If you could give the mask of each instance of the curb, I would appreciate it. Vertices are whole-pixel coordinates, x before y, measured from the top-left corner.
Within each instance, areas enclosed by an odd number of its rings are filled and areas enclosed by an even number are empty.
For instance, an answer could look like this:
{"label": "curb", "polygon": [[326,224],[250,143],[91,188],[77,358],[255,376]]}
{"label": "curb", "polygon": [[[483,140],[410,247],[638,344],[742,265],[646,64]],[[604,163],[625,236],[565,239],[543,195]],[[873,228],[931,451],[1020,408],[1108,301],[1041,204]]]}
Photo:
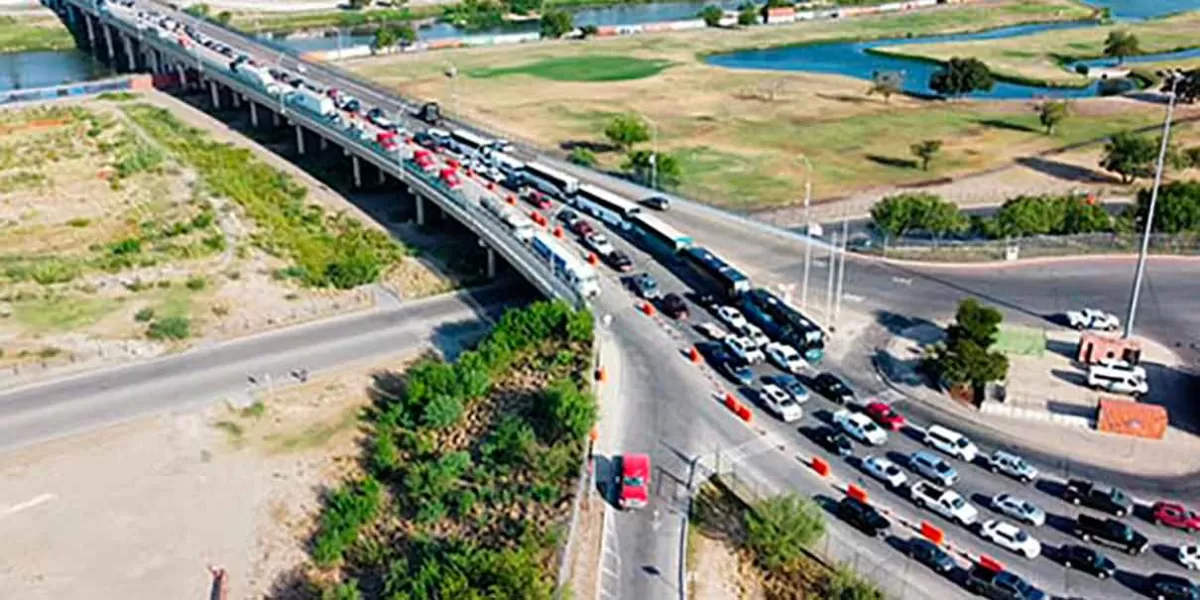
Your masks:
{"label": "curb", "polygon": [[[1062,263],[1125,261],[1135,260],[1139,254],[1107,254],[1040,257],[1008,261],[952,262],[920,261],[888,258],[880,256],[849,252],[848,256],[867,262],[879,263],[902,267],[929,269],[964,270],[970,269],[989,270],[1024,267]],[[1159,255],[1148,255],[1148,261],[1183,262],[1193,262],[1200,263],[1200,256],[1163,254]]]}

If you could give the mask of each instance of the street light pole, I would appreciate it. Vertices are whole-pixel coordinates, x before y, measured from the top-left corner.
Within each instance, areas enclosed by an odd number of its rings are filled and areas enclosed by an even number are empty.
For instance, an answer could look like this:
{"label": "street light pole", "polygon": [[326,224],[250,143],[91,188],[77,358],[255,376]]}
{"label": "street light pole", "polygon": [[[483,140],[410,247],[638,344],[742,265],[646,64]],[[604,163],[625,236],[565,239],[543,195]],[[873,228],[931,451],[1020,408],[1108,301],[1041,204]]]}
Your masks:
{"label": "street light pole", "polygon": [[811,185],[812,165],[805,155],[800,155],[800,157],[806,165],[806,178],[804,192],[804,215],[806,244],[805,249],[803,275],[801,297],[801,308],[807,310],[808,289],[811,264],[812,241],[811,236],[810,204],[811,200]]}
{"label": "street light pole", "polygon": [[1155,213],[1157,197],[1160,189],[1169,139],[1171,125],[1176,99],[1177,86],[1181,78],[1178,72],[1171,71],[1171,87],[1158,158],[1157,159],[1156,170],[1146,217],[1143,236],[1133,283],[1123,337],[1127,340],[1132,334],[1146,264],[1148,249]]}
{"label": "street light pole", "polygon": [[652,131],[652,139],[653,153],[651,163],[651,185],[652,189],[657,190],[657,159],[658,155],[657,134],[657,125],[655,121],[650,120]]}
{"label": "street light pole", "polygon": [[833,318],[836,322],[840,315],[840,309],[843,293],[844,286],[845,266],[846,249],[848,238],[848,221],[843,213],[842,230],[842,245],[838,254],[838,271],[835,296],[835,303],[833,313]]}

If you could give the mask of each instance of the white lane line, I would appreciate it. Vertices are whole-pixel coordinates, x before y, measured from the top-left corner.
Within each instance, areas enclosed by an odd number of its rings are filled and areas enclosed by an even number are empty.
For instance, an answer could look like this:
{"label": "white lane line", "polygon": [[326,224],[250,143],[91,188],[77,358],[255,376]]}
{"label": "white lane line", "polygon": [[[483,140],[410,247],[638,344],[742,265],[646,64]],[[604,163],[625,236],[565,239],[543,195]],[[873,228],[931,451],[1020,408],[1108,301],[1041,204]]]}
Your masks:
{"label": "white lane line", "polygon": [[0,519],[4,518],[36,506],[49,502],[57,498],[55,494],[48,493],[40,495],[25,502],[17,504],[0,511]]}
{"label": "white lane line", "polygon": [[912,278],[904,278],[893,276],[891,279],[892,282],[902,285],[911,286],[912,282]]}
{"label": "white lane line", "polygon": [[842,298],[846,301],[850,302],[859,303],[863,302],[865,299],[863,296],[851,294],[843,294]]}

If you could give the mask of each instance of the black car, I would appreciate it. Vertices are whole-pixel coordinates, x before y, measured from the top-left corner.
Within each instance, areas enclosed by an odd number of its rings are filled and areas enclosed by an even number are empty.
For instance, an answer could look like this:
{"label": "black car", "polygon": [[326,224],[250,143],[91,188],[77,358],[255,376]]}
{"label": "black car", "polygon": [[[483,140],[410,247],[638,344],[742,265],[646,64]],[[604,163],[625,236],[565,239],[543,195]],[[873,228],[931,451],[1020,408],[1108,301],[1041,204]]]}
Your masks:
{"label": "black car", "polygon": [[855,394],[841,379],[831,373],[825,372],[816,376],[812,381],[812,385],[813,389],[830,400],[838,404],[846,404],[855,400]]}
{"label": "black car", "polygon": [[418,132],[413,137],[413,141],[418,145],[427,148],[432,148],[436,145],[436,141],[432,136],[425,132]]}
{"label": "black car", "polygon": [[869,536],[876,537],[882,532],[890,527],[890,522],[876,511],[873,507],[854,498],[847,496],[838,503],[836,511],[837,516]]}
{"label": "black car", "polygon": [[618,250],[614,250],[604,257],[606,261],[613,269],[622,272],[627,272],[632,271],[634,265],[632,260],[625,252]]}
{"label": "black car", "polygon": [[1081,505],[1096,509],[1121,517],[1132,514],[1133,508],[1133,503],[1131,498],[1121,490],[1113,487],[1079,479],[1072,479],[1067,482],[1063,494],[1063,499],[1076,505]]}
{"label": "black car", "polygon": [[722,348],[716,347],[711,353],[709,358],[716,367],[727,377],[736,384],[747,386],[752,385],[754,376],[753,372],[745,362],[730,354]]}
{"label": "black car", "polygon": [[955,566],[955,561],[937,545],[924,538],[911,538],[908,543],[906,553],[913,559],[942,574],[950,573]]}
{"label": "black car", "polygon": [[661,311],[671,317],[677,319],[686,319],[689,315],[689,311],[686,303],[682,297],[674,293],[667,293],[661,300]]}
{"label": "black car", "polygon": [[853,451],[853,447],[851,442],[845,434],[829,427],[823,426],[813,431],[813,438],[816,443],[827,450],[841,457],[846,457],[851,455]]}
{"label": "black car", "polygon": [[361,109],[361,102],[356,99],[349,99],[342,108],[346,111],[356,113]]}
{"label": "black car", "polygon": [[367,118],[374,120],[384,116],[383,110],[377,107],[372,107],[367,113]]}
{"label": "black car", "polygon": [[1148,538],[1123,522],[1111,518],[1101,519],[1085,514],[1079,514],[1074,532],[1084,541],[1094,541],[1106,544],[1123,550],[1130,554],[1142,554],[1148,546]]}
{"label": "black car", "polygon": [[641,200],[640,203],[644,206],[658,210],[664,211],[669,209],[670,205],[669,199],[661,196],[652,196]]}
{"label": "black car", "polygon": [[1147,591],[1149,596],[1160,600],[1200,600],[1200,587],[1184,577],[1161,573],[1155,573],[1147,579]]}
{"label": "black car", "polygon": [[581,218],[577,213],[569,209],[562,209],[557,213],[556,218],[568,228],[572,228]]}
{"label": "black car", "polygon": [[1060,548],[1057,557],[1064,567],[1079,570],[1093,575],[1101,579],[1112,577],[1115,573],[1115,563],[1106,556],[1088,547],[1080,545],[1065,545]]}

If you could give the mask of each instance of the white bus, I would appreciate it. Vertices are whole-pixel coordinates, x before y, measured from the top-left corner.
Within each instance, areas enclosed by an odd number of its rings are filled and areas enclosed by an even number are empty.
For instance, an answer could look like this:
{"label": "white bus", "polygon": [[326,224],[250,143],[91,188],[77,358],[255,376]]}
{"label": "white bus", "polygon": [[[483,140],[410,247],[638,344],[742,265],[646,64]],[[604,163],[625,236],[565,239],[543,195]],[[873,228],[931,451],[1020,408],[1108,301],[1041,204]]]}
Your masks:
{"label": "white bus", "polygon": [[523,169],[524,183],[560,200],[566,200],[576,194],[579,189],[579,183],[576,178],[537,162],[530,162],[525,164]]}
{"label": "white bus", "polygon": [[599,277],[593,268],[576,254],[562,245],[550,235],[538,230],[532,237],[531,246],[535,253],[552,268],[554,275],[571,287],[576,293],[585,298],[595,297],[600,292]]}
{"label": "white bus", "polygon": [[677,254],[690,247],[695,243],[693,238],[681,232],[652,215],[642,213],[635,215],[630,219],[633,225],[633,230],[642,240],[649,250],[670,256]]}
{"label": "white bus", "polygon": [[641,208],[638,204],[623,197],[590,184],[584,184],[579,187],[578,193],[574,198],[572,203],[578,208],[586,212],[612,226],[617,226],[641,213]]}
{"label": "white bus", "polygon": [[503,201],[491,195],[487,195],[482,198],[480,202],[484,209],[505,224],[513,233],[514,237],[524,243],[529,243],[536,229],[532,220],[514,207],[508,205]]}
{"label": "white bus", "polygon": [[451,139],[455,142],[467,153],[477,153],[491,145],[492,141],[477,135],[469,131],[461,129],[455,129],[451,131]]}

